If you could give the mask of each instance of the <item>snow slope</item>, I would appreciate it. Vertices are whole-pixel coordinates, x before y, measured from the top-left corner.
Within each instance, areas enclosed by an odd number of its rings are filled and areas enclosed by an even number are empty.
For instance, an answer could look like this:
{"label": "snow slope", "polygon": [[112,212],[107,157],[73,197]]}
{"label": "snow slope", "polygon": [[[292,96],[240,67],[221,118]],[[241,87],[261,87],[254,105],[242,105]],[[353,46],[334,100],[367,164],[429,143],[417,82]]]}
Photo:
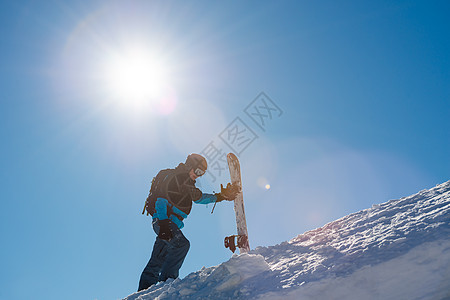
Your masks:
{"label": "snow slope", "polygon": [[347,216],[314,230],[302,234],[287,242],[271,247],[259,247],[247,254],[235,255],[227,262],[189,274],[183,279],[170,280],[129,296],[125,299],[267,299],[430,299],[450,299],[450,180],[429,190],[425,190],[411,196],[387,202]]}

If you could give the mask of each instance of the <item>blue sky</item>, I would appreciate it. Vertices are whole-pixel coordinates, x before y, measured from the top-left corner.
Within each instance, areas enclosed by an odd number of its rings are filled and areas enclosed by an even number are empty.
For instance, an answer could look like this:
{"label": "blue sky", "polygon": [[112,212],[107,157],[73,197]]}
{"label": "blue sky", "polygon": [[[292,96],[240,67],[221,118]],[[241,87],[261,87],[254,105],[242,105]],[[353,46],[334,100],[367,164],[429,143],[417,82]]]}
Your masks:
{"label": "blue sky", "polygon": [[[280,2],[260,1],[217,3],[194,1],[187,3],[171,1],[11,1],[1,3],[0,137],[2,141],[0,179],[2,193],[0,299],[65,299],[117,299],[136,291],[140,273],[150,255],[155,236],[150,227],[150,218],[140,215],[151,179],[159,169],[177,166],[190,153],[203,151],[212,143],[223,153],[231,151],[229,145],[221,139],[237,117],[257,137],[240,153],[248,227],[251,247],[274,245],[348,214],[388,200],[405,196],[449,180],[450,116],[450,25],[448,19],[449,4],[445,1],[290,1]],[[186,222],[184,233],[191,242],[191,249],[181,270],[181,277],[201,268],[219,264],[230,257],[231,252],[223,247],[223,237],[236,233],[232,203],[219,203],[211,216],[212,206],[195,206]],[[281,109],[260,128],[244,111],[262,91]],[[205,192],[217,191],[228,179],[225,172],[208,174],[198,182]],[[142,70],[125,68],[129,66],[150,66]]]}

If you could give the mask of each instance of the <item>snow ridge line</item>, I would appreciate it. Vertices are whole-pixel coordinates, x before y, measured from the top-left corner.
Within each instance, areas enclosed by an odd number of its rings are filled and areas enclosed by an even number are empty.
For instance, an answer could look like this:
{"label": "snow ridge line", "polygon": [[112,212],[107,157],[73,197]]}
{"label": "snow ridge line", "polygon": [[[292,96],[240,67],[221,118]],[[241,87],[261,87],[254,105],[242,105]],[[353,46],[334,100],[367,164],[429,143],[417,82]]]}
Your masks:
{"label": "snow ridge line", "polygon": [[[448,237],[450,232],[450,180],[430,190],[424,190],[416,194],[396,200],[391,200],[387,202],[347,216],[329,223],[324,226],[300,235],[289,241],[273,247],[255,249],[252,253],[263,255],[281,282],[276,288],[284,288],[296,286],[309,282],[319,280],[325,277],[342,276],[348,275],[365,265],[374,265],[404,254],[416,246],[426,242]],[[280,251],[275,249],[285,249]]]}

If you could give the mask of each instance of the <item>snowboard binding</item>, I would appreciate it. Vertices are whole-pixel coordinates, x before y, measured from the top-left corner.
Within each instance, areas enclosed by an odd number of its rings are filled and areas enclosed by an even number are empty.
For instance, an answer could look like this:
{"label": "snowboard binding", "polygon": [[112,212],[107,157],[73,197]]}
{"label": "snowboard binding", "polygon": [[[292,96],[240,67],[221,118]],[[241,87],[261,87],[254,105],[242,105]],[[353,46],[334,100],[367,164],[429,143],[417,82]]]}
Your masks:
{"label": "snowboard binding", "polygon": [[[245,235],[230,235],[232,236],[225,237],[224,242],[225,248],[228,248],[234,253],[236,249],[236,245],[238,248],[248,248],[248,237]],[[236,244],[236,237],[237,238],[237,246]]]}

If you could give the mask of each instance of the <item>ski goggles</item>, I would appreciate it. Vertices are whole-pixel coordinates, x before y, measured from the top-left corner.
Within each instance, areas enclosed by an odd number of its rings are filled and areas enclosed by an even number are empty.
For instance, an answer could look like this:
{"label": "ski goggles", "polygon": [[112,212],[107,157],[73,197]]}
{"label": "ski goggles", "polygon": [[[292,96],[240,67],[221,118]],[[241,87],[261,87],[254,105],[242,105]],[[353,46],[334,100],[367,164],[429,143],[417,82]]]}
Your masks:
{"label": "ski goggles", "polygon": [[196,168],[194,171],[194,174],[198,176],[200,176],[204,175],[206,171],[200,168]]}

